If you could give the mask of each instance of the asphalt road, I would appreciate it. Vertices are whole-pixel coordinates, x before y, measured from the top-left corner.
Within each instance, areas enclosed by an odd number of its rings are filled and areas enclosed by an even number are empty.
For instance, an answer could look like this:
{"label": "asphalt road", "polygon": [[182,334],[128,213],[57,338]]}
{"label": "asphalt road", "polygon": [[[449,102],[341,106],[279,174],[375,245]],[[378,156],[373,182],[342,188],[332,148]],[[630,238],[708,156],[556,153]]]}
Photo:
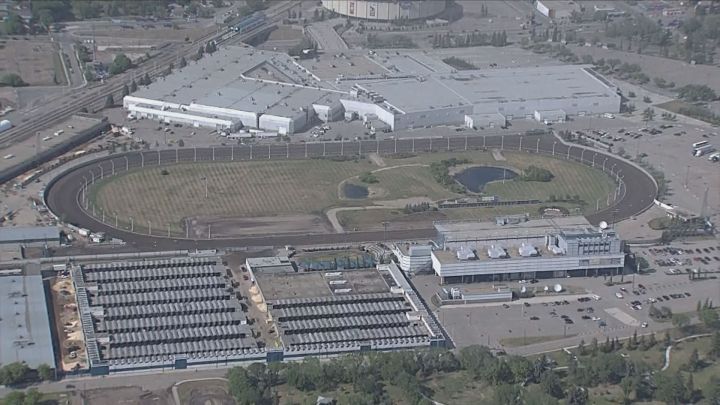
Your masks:
{"label": "asphalt road", "polygon": [[70,169],[50,182],[45,193],[48,208],[65,222],[82,228],[105,232],[108,236],[122,239],[138,250],[181,249],[201,249],[237,246],[269,246],[352,243],[374,241],[424,239],[434,236],[434,229],[369,232],[352,232],[336,234],[278,235],[221,239],[204,239],[196,240],[145,235],[114,228],[108,215],[104,223],[81,207],[83,187],[102,177],[119,173],[133,168],[190,162],[297,159],[354,155],[373,153],[386,155],[403,152],[458,151],[488,148],[553,155],[557,158],[569,158],[595,167],[620,180],[616,203],[587,217],[590,222],[619,221],[636,215],[652,205],[657,189],[652,179],[644,172],[633,165],[611,155],[573,145],[566,145],[552,135],[534,136],[507,135],[503,136],[469,136],[329,142],[252,145],[174,149],[132,152],[104,157]]}

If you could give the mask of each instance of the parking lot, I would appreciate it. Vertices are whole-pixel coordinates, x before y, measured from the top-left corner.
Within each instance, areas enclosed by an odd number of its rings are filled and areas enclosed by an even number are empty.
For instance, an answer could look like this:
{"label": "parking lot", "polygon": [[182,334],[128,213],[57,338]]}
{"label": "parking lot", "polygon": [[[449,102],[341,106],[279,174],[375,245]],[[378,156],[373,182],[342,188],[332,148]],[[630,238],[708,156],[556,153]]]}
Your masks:
{"label": "parking lot", "polygon": [[[670,322],[658,322],[649,318],[649,309],[651,304],[657,308],[668,307],[673,313],[694,312],[698,301],[709,299],[714,302],[720,302],[720,281],[716,278],[700,281],[691,281],[687,275],[682,274],[674,275],[658,272],[645,275],[627,275],[622,278],[623,283],[612,286],[604,285],[609,280],[602,277],[547,280],[541,280],[536,284],[526,284],[528,291],[538,291],[535,297],[506,303],[487,303],[433,307],[433,311],[457,347],[480,343],[495,348],[524,353],[532,353],[543,349],[558,348],[584,340],[588,343],[594,336],[603,342],[607,338],[630,336],[636,330],[640,333],[657,332],[672,326]],[[435,275],[418,275],[411,280],[425,300],[430,304],[432,295],[441,290]],[[550,286],[551,292],[553,284],[562,284],[565,290],[574,294],[543,293],[544,286]],[[475,287],[479,285],[458,285],[454,287]],[[518,284],[506,284],[512,288],[519,288]],[[614,277],[614,282],[621,282],[621,277]],[[449,290],[454,286],[441,286]]]}

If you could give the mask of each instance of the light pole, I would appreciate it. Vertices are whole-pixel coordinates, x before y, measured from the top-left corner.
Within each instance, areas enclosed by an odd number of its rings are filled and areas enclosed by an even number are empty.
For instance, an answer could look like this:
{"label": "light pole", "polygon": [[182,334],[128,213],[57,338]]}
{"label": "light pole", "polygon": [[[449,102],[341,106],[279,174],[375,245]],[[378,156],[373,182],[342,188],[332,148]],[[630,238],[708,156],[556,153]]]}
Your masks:
{"label": "light pole", "polygon": [[115,228],[118,228],[118,216],[117,212],[114,212],[115,220]]}
{"label": "light pole", "polygon": [[204,176],[200,179],[204,181],[205,191],[205,197],[207,200],[208,196],[208,178]]}
{"label": "light pole", "polygon": [[500,150],[502,151],[504,148],[504,135],[501,135],[501,146]]}
{"label": "light pole", "polygon": [[572,145],[568,145],[567,154],[566,158],[568,161],[570,157],[570,153],[571,151]]}
{"label": "light pole", "polygon": [[134,222],[133,217],[129,217],[130,223],[130,231],[133,232],[134,232]]}
{"label": "light pole", "polygon": [[141,167],[144,167],[144,155],[141,151],[140,153],[141,159]]}
{"label": "light pole", "polygon": [[344,138],[341,138],[341,148],[340,155],[343,156],[344,154]]}
{"label": "light pole", "polygon": [[519,146],[518,150],[521,151],[522,151],[522,144],[523,138],[524,137],[520,136],[519,141]]}
{"label": "light pole", "polygon": [[602,167],[602,171],[605,171],[605,166],[607,160],[608,160],[607,156],[603,161]]}
{"label": "light pole", "polygon": [[595,167],[595,159],[597,155],[597,153],[594,153],[592,159],[592,164],[591,162],[592,167]]}
{"label": "light pole", "polygon": [[557,142],[555,141],[553,142],[552,151],[552,156],[555,156],[555,149]]}
{"label": "light pole", "polygon": [[584,155],[585,149],[583,149],[585,148],[581,149],[581,157],[580,162],[583,163],[584,161]]}
{"label": "light pole", "polygon": [[129,160],[127,156],[124,156],[124,158],[126,162],[126,172],[129,171]]}
{"label": "light pole", "polygon": [[111,173],[114,177],[115,172],[115,168],[114,159],[112,159],[110,160],[111,166]]}
{"label": "light pole", "polygon": [[539,152],[539,146],[540,140],[539,137],[536,143],[536,154],[540,153]]}
{"label": "light pole", "polygon": [[152,235],[151,229],[152,231],[151,225],[151,221],[148,220],[148,235]]}

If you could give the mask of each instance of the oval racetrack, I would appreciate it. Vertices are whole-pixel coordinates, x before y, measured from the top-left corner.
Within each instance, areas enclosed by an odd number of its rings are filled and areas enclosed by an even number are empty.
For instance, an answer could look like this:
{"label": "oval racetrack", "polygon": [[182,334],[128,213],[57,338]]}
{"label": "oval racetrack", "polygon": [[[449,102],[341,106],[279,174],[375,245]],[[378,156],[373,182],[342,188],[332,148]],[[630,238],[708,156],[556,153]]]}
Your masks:
{"label": "oval racetrack", "polygon": [[534,136],[504,135],[487,136],[462,136],[430,138],[374,140],[283,144],[226,146],[131,152],[103,157],[70,169],[51,181],[45,191],[45,199],[49,209],[65,222],[81,228],[104,232],[109,236],[121,239],[140,250],[221,248],[235,246],[266,246],[328,244],[373,241],[432,238],[435,234],[434,229],[427,229],[380,232],[352,232],[337,234],[279,235],[222,239],[203,239],[193,240],[144,235],[113,227],[88,214],[80,205],[79,197],[84,184],[102,176],[117,174],[133,168],[191,162],[294,159],[375,153],[385,155],[404,152],[459,151],[485,148],[553,155],[557,158],[576,160],[604,171],[620,181],[618,199],[615,204],[587,217],[591,223],[618,221],[637,215],[652,205],[657,192],[657,186],[648,174],[632,164],[611,155],[573,145],[566,145],[551,135]]}

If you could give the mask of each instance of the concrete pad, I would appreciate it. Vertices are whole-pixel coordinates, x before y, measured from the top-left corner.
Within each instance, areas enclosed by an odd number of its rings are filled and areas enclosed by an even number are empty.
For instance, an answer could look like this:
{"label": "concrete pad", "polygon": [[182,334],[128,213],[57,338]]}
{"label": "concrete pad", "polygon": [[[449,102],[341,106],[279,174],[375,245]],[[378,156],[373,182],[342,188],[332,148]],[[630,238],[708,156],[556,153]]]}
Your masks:
{"label": "concrete pad", "polygon": [[606,313],[623,323],[627,325],[636,327],[640,326],[640,322],[636,319],[619,308],[615,307],[611,308],[604,309]]}

